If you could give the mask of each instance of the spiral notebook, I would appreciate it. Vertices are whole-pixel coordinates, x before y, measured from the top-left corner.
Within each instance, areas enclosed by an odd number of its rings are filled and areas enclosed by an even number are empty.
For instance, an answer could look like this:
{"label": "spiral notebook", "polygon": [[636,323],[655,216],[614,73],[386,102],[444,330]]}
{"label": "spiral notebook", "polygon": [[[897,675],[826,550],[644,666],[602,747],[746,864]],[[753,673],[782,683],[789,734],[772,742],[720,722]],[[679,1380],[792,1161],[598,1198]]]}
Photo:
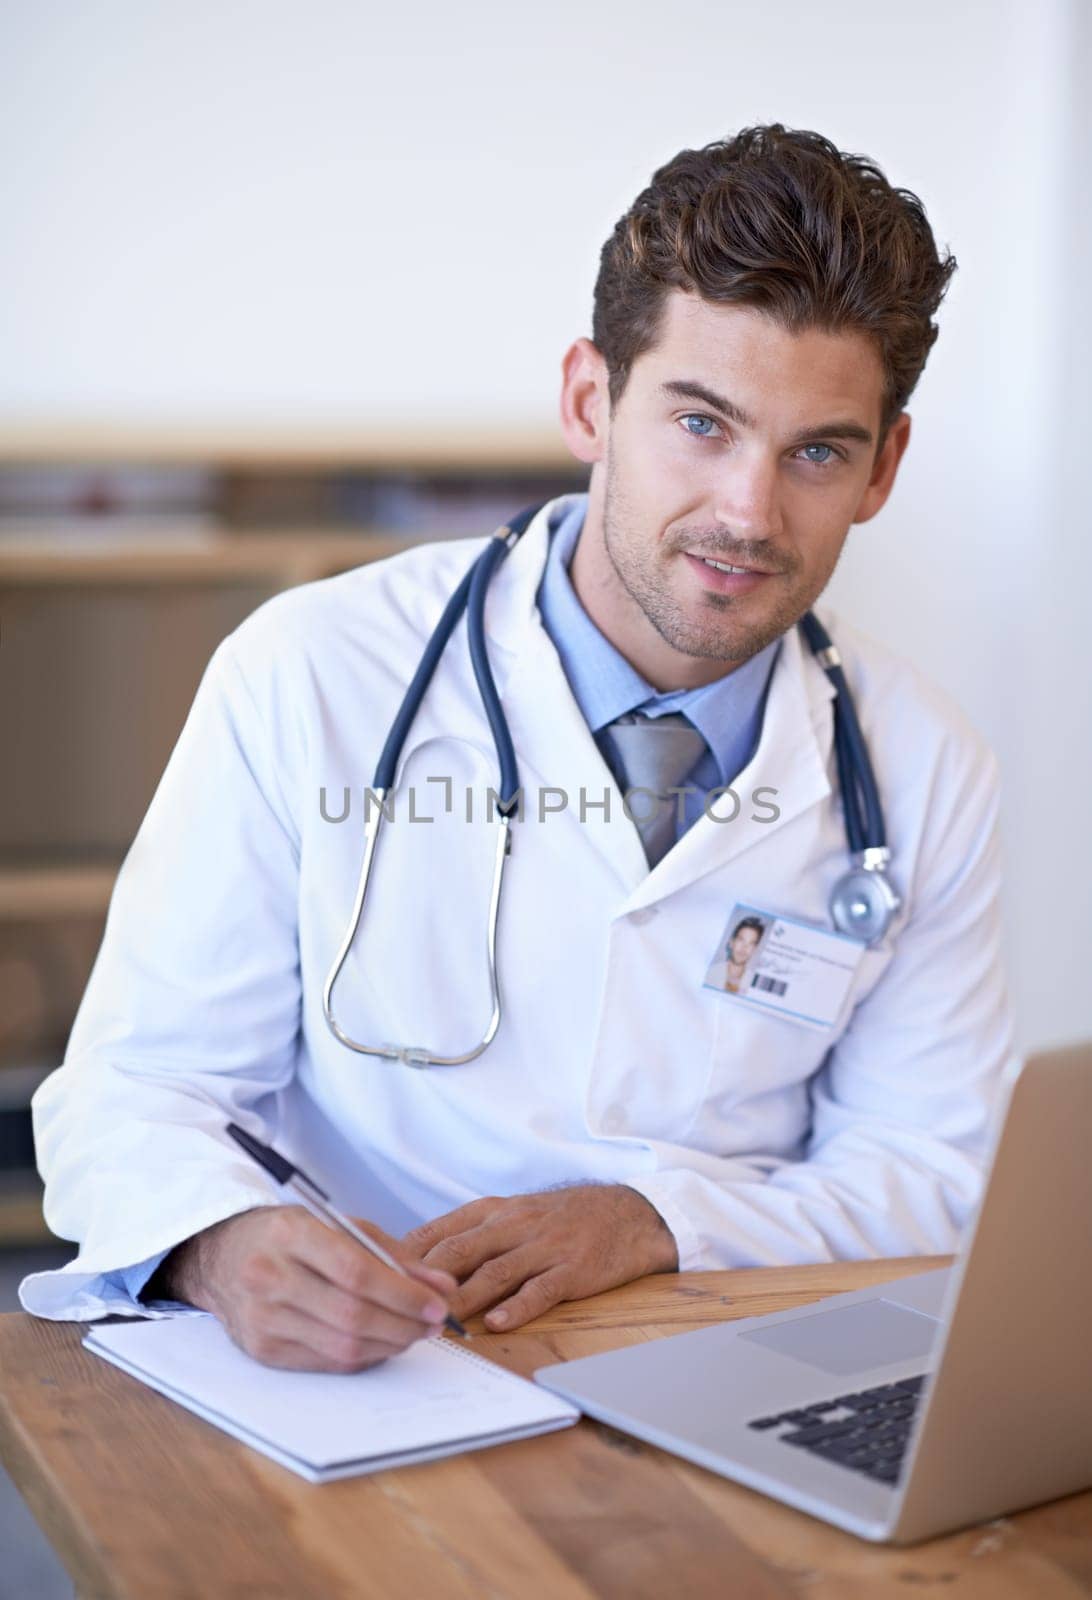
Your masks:
{"label": "spiral notebook", "polygon": [[419,1341],[381,1364],[352,1375],[284,1371],[265,1366],[242,1352],[210,1313],[158,1320],[96,1325],[82,1342],[89,1350],[218,1427],[315,1483],[427,1460],[552,1431],[573,1424],[581,1414],[576,1407],[440,1335]]}

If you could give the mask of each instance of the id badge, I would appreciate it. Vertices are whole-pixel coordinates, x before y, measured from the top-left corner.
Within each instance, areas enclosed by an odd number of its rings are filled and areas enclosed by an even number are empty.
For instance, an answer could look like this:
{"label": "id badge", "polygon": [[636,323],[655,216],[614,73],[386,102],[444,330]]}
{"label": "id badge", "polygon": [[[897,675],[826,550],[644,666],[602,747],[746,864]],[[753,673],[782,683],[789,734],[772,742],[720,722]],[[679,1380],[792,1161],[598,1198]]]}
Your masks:
{"label": "id badge", "polygon": [[722,992],[741,1003],[775,1013],[809,1028],[825,1032],[836,1022],[867,945],[837,932],[744,904],[735,904],[703,982],[705,986]]}

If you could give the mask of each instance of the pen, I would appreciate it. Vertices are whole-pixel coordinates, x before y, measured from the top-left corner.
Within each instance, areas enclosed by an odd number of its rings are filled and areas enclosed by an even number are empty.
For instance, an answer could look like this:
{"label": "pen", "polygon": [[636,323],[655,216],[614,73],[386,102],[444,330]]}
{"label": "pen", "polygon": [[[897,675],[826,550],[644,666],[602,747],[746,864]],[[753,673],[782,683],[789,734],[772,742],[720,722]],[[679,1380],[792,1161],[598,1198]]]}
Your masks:
{"label": "pen", "polygon": [[[292,1191],[307,1209],[330,1226],[344,1232],[401,1275],[410,1276],[405,1267],[331,1204],[328,1195],[310,1178],[280,1154],[248,1133],[236,1123],[228,1122],[227,1132],[275,1181]],[[445,1319],[445,1327],[465,1339],[470,1339],[470,1334],[450,1312]]]}

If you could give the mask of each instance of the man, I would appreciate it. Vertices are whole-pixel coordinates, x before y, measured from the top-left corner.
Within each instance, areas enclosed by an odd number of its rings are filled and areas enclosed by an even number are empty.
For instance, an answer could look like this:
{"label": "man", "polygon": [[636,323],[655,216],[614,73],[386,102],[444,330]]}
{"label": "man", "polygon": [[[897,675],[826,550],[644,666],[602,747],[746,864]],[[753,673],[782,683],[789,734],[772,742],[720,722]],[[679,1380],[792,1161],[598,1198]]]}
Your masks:
{"label": "man", "polygon": [[[204,1306],[262,1361],[350,1371],[396,1353],[451,1311],[513,1329],[551,1306],[657,1271],[951,1250],[979,1192],[987,1128],[1012,1037],[999,959],[997,762],[957,710],[913,668],[828,614],[878,775],[901,905],[890,928],[865,949],[830,931],[829,895],[848,863],[833,733],[833,688],[794,626],[826,586],[850,530],[886,503],[911,434],[906,404],[937,333],[932,320],[955,263],[940,259],[919,201],[818,135],[772,125],[678,156],[659,171],[604,245],[592,329],[565,353],[560,414],[569,448],[590,467],[588,492],[543,507],[494,576],[485,602],[489,652],[529,804],[513,829],[497,939],[504,1014],[493,1042],[476,1051],[490,1008],[484,938],[497,826],[481,805],[497,778],[491,737],[459,625],[409,733],[393,795],[412,804],[384,825],[365,914],[331,998],[339,1025],[353,1041],[467,1055],[461,1065],[422,1067],[345,1048],[326,1025],[321,993],[352,908],[361,852],[360,811],[329,796],[362,797],[408,682],[444,606],[485,540],[431,545],[274,598],[219,646],[116,887],[103,942],[62,1067],[35,1096],[36,1131],[50,1226],[81,1244],[76,1262],[24,1284],[26,1308],[62,1318]],[[702,984],[742,905],[808,930],[813,1015],[759,1005]],[[410,1271],[404,1278],[278,1198],[222,1131],[231,1115],[293,1157],[387,1239]],[[654,816],[622,809],[619,790],[644,790]]]}
{"label": "man", "polygon": [[741,919],[734,928],[725,952],[726,959],[711,970],[705,981],[714,981],[730,992],[738,992],[747,965],[756,950],[764,931],[764,924],[757,917],[749,916]]}

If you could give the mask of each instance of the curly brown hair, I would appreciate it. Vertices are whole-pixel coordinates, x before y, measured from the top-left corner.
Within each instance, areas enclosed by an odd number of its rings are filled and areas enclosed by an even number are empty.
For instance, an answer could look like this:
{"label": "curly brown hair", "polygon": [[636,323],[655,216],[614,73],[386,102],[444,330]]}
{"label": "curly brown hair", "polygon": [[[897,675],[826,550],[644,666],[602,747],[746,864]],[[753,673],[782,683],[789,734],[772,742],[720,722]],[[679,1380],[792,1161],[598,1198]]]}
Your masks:
{"label": "curly brown hair", "polygon": [[635,359],[656,342],[663,303],[670,288],[695,292],[709,301],[739,304],[761,310],[791,333],[814,327],[827,332],[858,331],[874,340],[884,368],[885,386],[877,455],[891,424],[911,395],[939,331],[932,321],[958,263],[948,251],[941,259],[921,201],[909,190],[893,187],[869,158],[841,152],[823,135],[773,123],[745,128],[729,139],[682,151],[657,170],[604,244],[594,294],[593,341],[607,365],[611,408],[617,407]]}

